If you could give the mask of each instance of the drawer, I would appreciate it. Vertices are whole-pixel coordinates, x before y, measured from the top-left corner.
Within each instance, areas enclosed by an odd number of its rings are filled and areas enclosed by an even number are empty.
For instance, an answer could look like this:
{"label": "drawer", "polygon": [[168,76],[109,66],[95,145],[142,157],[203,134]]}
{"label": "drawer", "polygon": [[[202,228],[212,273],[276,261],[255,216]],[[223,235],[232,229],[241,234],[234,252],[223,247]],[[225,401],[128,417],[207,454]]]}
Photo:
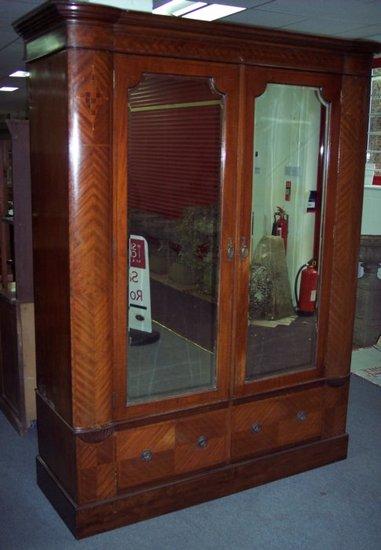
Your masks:
{"label": "drawer", "polygon": [[176,430],[175,463],[175,469],[177,474],[205,468],[228,460],[230,447],[227,437],[228,430],[227,429],[228,411],[225,409],[185,418],[177,421]]}
{"label": "drawer", "polygon": [[119,491],[140,485],[161,480],[185,473],[202,469],[224,462],[229,459],[230,443],[227,438],[227,428],[228,410],[220,410],[198,415],[193,415],[175,420],[136,428],[116,433],[116,456],[118,475],[118,487]]}
{"label": "drawer", "polygon": [[234,407],[232,414],[232,459],[238,459],[249,455],[262,454],[289,445],[320,437],[322,433],[323,423],[323,388],[316,388],[301,392],[297,392],[276,397],[252,402]]}
{"label": "drawer", "polygon": [[140,427],[129,430],[118,432],[116,435],[116,455],[118,475],[118,488],[119,490],[151,482],[174,475],[175,422],[165,422],[152,425]]}

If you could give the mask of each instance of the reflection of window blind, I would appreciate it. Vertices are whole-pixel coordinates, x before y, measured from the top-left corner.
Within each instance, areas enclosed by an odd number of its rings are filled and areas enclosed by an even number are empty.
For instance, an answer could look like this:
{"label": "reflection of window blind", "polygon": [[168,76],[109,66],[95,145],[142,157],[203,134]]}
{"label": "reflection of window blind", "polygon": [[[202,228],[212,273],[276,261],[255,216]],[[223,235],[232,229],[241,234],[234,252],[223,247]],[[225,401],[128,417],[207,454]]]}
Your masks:
{"label": "reflection of window blind", "polygon": [[221,104],[220,97],[210,90],[205,79],[181,79],[177,77],[152,76],[144,79],[140,85],[129,93],[129,127],[128,131],[129,143],[128,171],[129,181],[129,207],[158,213],[170,217],[179,217],[187,206],[215,204],[218,200],[220,181],[221,143]]}

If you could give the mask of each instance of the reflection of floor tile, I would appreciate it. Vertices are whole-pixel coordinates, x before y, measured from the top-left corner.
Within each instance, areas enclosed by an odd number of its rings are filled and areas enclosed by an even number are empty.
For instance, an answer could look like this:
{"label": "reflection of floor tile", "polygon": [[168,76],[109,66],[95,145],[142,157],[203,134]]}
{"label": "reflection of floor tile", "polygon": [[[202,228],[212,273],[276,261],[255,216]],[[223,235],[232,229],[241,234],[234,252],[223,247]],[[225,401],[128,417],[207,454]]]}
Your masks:
{"label": "reflection of floor tile", "polygon": [[135,400],[163,395],[171,395],[202,387],[208,387],[212,385],[214,366],[214,354],[189,341],[160,325],[155,324],[154,329],[160,331],[160,339],[152,345],[128,347],[128,391],[129,399]]}
{"label": "reflection of floor tile", "polygon": [[376,347],[369,347],[356,350],[352,352],[352,357],[351,370],[354,374],[363,378],[377,385],[381,386],[381,349],[377,349]]}
{"label": "reflection of floor tile", "polygon": [[249,325],[248,330],[248,353],[247,368],[249,377],[253,378],[265,375],[275,375],[284,372],[289,372],[313,367],[316,341],[316,322],[315,317],[301,317],[294,318],[293,322],[288,325],[279,324],[273,327],[267,326]]}

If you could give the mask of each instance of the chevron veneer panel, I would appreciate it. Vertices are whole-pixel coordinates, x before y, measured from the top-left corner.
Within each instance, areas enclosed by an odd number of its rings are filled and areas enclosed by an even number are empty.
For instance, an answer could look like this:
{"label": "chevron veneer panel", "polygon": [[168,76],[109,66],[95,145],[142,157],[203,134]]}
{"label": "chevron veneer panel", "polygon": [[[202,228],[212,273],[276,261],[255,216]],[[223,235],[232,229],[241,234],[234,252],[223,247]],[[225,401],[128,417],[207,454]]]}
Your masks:
{"label": "chevron veneer panel", "polygon": [[111,436],[102,441],[92,443],[81,440],[81,437],[77,438],[77,446],[76,450],[78,469],[78,502],[83,503],[110,498],[116,494],[115,455],[115,438]]}
{"label": "chevron veneer panel", "polygon": [[237,406],[233,408],[232,417],[232,457],[236,459],[251,455],[263,453],[305,440],[321,437],[323,418],[323,388],[315,388],[309,390],[258,401]]}
{"label": "chevron veneer panel", "polygon": [[92,427],[106,423],[111,420],[112,366],[112,252],[111,229],[112,195],[111,180],[111,130],[110,125],[112,85],[112,58],[107,52],[98,52],[74,50],[69,52],[69,73],[68,80],[71,91],[69,105],[69,138],[70,194],[69,198],[70,216],[70,290],[74,423],[75,427]]}
{"label": "chevron veneer panel", "polygon": [[325,369],[328,377],[336,377],[345,376],[349,373],[352,345],[353,322],[355,309],[355,299],[357,283],[357,268],[363,195],[366,141],[367,137],[367,120],[369,100],[369,79],[358,77],[344,76],[342,81],[338,168],[333,239],[333,256],[331,276],[331,292],[327,346],[325,360]]}

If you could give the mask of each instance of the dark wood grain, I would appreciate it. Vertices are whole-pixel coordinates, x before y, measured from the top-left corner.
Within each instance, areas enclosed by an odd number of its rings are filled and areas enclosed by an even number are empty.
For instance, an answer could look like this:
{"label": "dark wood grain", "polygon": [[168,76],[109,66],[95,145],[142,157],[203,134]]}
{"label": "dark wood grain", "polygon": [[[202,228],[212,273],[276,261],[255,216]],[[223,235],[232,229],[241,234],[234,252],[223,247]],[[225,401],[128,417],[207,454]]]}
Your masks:
{"label": "dark wood grain", "polygon": [[324,395],[324,412],[323,437],[333,437],[345,433],[346,429],[347,411],[349,387],[349,377],[339,386],[333,387],[327,386]]}
{"label": "dark wood grain", "polygon": [[328,319],[328,331],[326,343],[325,368],[328,377],[346,376],[349,372],[352,348],[352,338],[357,282],[358,261],[364,180],[366,142],[367,138],[370,79],[355,77],[343,76],[341,99],[341,116],[338,130],[339,148],[337,171],[337,182],[336,199],[334,205],[334,227],[332,243],[332,258],[330,296],[330,309]]}
{"label": "dark wood grain", "polygon": [[[115,326],[114,357],[117,365],[114,388],[117,403],[115,419],[145,417],[226,399],[229,389],[230,375],[224,366],[231,362],[231,332],[232,304],[230,297],[233,286],[234,264],[227,259],[226,248],[229,239],[233,239],[235,228],[234,212],[236,172],[237,168],[235,147],[237,130],[235,122],[238,111],[238,68],[196,62],[126,56],[115,55],[114,130],[115,145],[114,154],[114,240],[116,248],[120,253],[114,260],[114,312]],[[126,94],[128,89],[136,86],[144,72],[157,74],[211,77],[217,90],[224,95],[223,132],[221,155],[221,185],[222,189],[220,250],[218,315],[217,326],[217,351],[216,368],[217,388],[213,391],[200,391],[185,395],[148,403],[132,405],[126,409],[126,373],[127,295],[126,291],[127,217],[126,176],[128,137],[127,100]]]}
{"label": "dark wood grain", "polygon": [[29,91],[30,113],[33,229],[33,255],[35,290],[36,354],[38,367],[37,381],[40,391],[55,405],[56,409],[68,422],[72,421],[70,318],[69,236],[68,169],[67,145],[68,135],[68,111],[67,52],[62,52],[38,61],[29,67],[31,74]]}
{"label": "dark wood grain", "polygon": [[254,402],[234,407],[232,411],[232,457],[236,459],[255,454],[259,454],[303,441],[320,437],[322,432],[323,414],[323,392],[320,387],[295,394],[290,394]]}
{"label": "dark wood grain", "polygon": [[230,415],[228,410],[221,410],[191,417],[176,421],[175,472],[180,473],[201,469],[229,461],[230,456],[230,440],[228,428],[230,420]]}
{"label": "dark wood grain", "polygon": [[52,407],[52,404],[46,401],[46,399],[37,392],[38,437],[39,451],[39,455],[49,467],[54,476],[74,501],[78,497],[77,484],[76,459],[75,437],[71,429]]}
{"label": "dark wood grain", "polygon": [[110,421],[112,416],[112,330],[113,326],[112,309],[112,250],[111,229],[112,225],[111,118],[112,88],[112,58],[107,52],[73,50],[68,52],[68,85],[70,92],[68,111],[69,126],[68,130],[69,150],[68,197],[70,213],[69,241],[70,271],[71,353],[73,384],[73,421],[75,426],[85,428],[103,425]]}
{"label": "dark wood grain", "polygon": [[18,330],[19,316],[18,305],[16,301],[7,299],[7,297],[0,292],[0,374],[2,379],[0,401],[0,406],[12,423],[21,434],[25,431],[25,424],[24,391],[23,380],[22,363],[20,355],[20,345],[18,337]]}
{"label": "dark wood grain", "polygon": [[111,436],[99,442],[85,442],[79,437],[76,438],[76,457],[78,481],[78,494],[77,503],[83,503],[106,499],[116,495],[117,491],[117,479],[115,473],[115,437]]}
{"label": "dark wood grain", "polygon": [[[135,12],[127,12],[111,8],[71,3],[60,0],[52,0],[23,17],[14,23],[15,30],[27,40],[27,59],[32,60],[63,47],[74,47],[110,49],[143,55],[165,55],[171,57],[239,63],[281,66],[286,68],[333,72],[339,73],[346,71],[350,74],[367,74],[371,67],[369,53],[380,49],[376,43],[363,41],[351,42],[330,38],[313,36],[253,27],[191,21]],[[50,37],[50,40],[44,40],[40,37],[42,33]]]}
{"label": "dark wood grain", "polygon": [[[318,323],[318,338],[316,360],[306,365],[306,369],[250,381],[246,380],[246,363],[248,359],[248,340],[247,321],[248,317],[249,259],[237,260],[237,273],[234,311],[236,315],[234,320],[235,344],[235,387],[234,392],[236,396],[253,394],[271,389],[295,385],[301,382],[319,378],[323,375],[324,347],[326,342],[327,322],[327,313],[330,306],[329,284],[330,280],[332,237],[334,222],[332,216],[325,216],[322,247],[324,256],[320,273],[320,285]],[[249,242],[251,227],[251,210],[244,206],[252,203],[254,125],[255,99],[264,93],[267,85],[271,83],[305,86],[320,89],[323,99],[330,103],[331,124],[335,128],[336,114],[340,106],[340,79],[336,75],[318,74],[307,72],[295,72],[282,69],[247,68],[242,70],[242,99],[240,104],[243,121],[240,127],[240,164],[238,186],[239,199],[237,207],[237,228],[238,240],[243,237]],[[335,199],[334,193],[336,178],[336,172],[330,168],[327,174],[327,180],[324,184],[327,190],[327,204],[331,209]],[[329,154],[335,159],[338,151],[338,137],[336,132],[331,132],[329,140]]]}
{"label": "dark wood grain", "polygon": [[176,483],[160,485],[149,490],[136,491],[117,499],[102,502],[92,506],[77,507],[60,486],[42,460],[37,459],[38,479],[39,486],[77,538],[81,538],[150,518],[233,493],[340,460],[346,458],[348,439],[346,435],[304,445],[255,459],[215,469],[212,473],[197,474]]}
{"label": "dark wood grain", "polygon": [[[174,422],[167,422],[138,428],[124,432],[118,432],[116,436],[116,459],[118,463],[118,488],[120,492],[124,492],[127,488],[164,478],[173,477],[174,471],[175,427]],[[153,456],[144,459],[143,452],[149,453]]]}
{"label": "dark wood grain", "polygon": [[[348,447],[345,432],[349,368],[361,202],[370,65],[375,45],[222,24],[210,24],[128,12],[88,4],[53,0],[17,22],[15,27],[25,40],[30,73],[36,319],[39,392],[39,438],[38,483],[78,538],[168,512],[345,458]],[[218,301],[217,388],[132,405],[126,404],[128,253],[127,239],[128,177],[128,90],[138,84],[146,73],[210,78],[225,101],[221,162],[222,176],[222,204],[220,286]],[[316,362],[312,369],[245,382],[248,279],[248,259],[226,260],[226,245],[230,238],[238,251],[242,238],[250,235],[250,220],[254,102],[269,82],[318,87],[328,103],[329,142],[319,312],[319,336]],[[247,434],[254,422],[263,423],[263,431]]]}

